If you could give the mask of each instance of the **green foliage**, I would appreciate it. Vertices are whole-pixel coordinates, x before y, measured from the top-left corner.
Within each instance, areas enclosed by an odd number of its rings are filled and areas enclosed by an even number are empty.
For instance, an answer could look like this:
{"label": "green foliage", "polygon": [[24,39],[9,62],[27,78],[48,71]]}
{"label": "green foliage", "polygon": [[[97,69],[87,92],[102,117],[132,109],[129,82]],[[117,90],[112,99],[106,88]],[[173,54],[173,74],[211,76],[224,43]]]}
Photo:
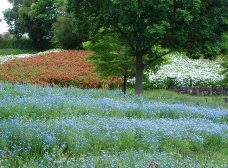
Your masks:
{"label": "green foliage", "polygon": [[37,0],[33,2],[31,1],[25,1],[20,9],[19,13],[20,17],[23,21],[23,23],[26,28],[26,32],[28,32],[29,36],[33,43],[34,47],[38,50],[44,50],[49,48],[50,46],[50,41],[52,37],[52,33],[51,31],[52,25],[55,21],[58,14],[58,11],[53,0]]}
{"label": "green foliage", "polygon": [[121,42],[116,34],[110,34],[104,36],[99,39],[94,43],[88,42],[83,43],[83,46],[87,49],[94,51],[94,54],[88,57],[89,60],[92,61],[96,68],[96,71],[100,73],[103,77],[110,77],[108,76],[117,77],[122,77],[123,79],[123,87],[122,89],[125,94],[126,92],[127,79],[134,76],[134,57],[129,57],[129,48],[126,43]]}
{"label": "green foliage", "polygon": [[86,41],[91,40],[91,36],[94,35],[95,37],[97,33],[100,28],[101,27],[99,23],[98,16],[87,9],[93,8],[93,11],[95,11],[99,12],[102,7],[103,6],[99,6],[102,4],[102,1],[96,1],[92,0],[88,1],[67,0],[66,7],[66,11],[72,18],[74,30],[74,32],[76,32],[82,37],[83,41]]}
{"label": "green foliage", "polygon": [[19,39],[23,34],[28,33],[29,36],[35,49],[40,50],[44,50],[49,48],[51,43],[50,42],[51,39],[53,35],[51,29],[52,25],[55,21],[57,16],[60,15],[59,12],[58,7],[62,5],[62,1],[60,0],[35,0],[31,1],[27,0],[21,1],[23,0],[10,0],[9,2],[13,5],[13,9],[7,9],[4,13],[5,19],[8,24],[9,24],[10,28],[10,32],[12,33]]}
{"label": "green foliage", "polygon": [[162,46],[160,45],[154,45],[154,47],[153,45],[147,55],[145,55],[143,60],[144,64],[144,68],[145,70],[149,69],[153,71],[154,72],[158,71],[160,66],[165,64],[169,62],[170,62],[168,58],[162,56],[168,55],[166,54],[171,52],[170,51],[170,50],[166,48],[162,48]]}
{"label": "green foliage", "polygon": [[17,39],[13,37],[9,36],[11,37],[1,37],[0,35],[0,49],[9,49],[14,48],[18,49],[33,50],[33,48],[32,41],[29,39],[23,38]]}
{"label": "green foliage", "polygon": [[60,46],[64,49],[69,49],[80,48],[82,41],[82,37],[79,36],[81,35],[76,33],[78,32],[74,32],[74,30],[73,21],[68,17],[60,16],[56,19],[58,20],[53,24],[53,29],[54,37],[53,39],[54,43]]}
{"label": "green foliage", "polygon": [[219,45],[220,49],[221,49],[221,53],[224,55],[228,55],[228,33],[226,33],[228,32],[224,33],[221,40],[218,45]]}
{"label": "green foliage", "polygon": [[224,58],[224,62],[222,64],[224,68],[223,72],[222,72],[225,78],[224,79],[222,82],[223,85],[227,87],[228,87],[228,55],[225,55]]}
{"label": "green foliage", "polygon": [[[153,46],[161,46],[161,48],[167,48],[171,50],[185,51],[191,55],[200,55],[204,54],[208,57],[212,57],[219,52],[219,48],[214,47],[213,44],[220,40],[221,36],[227,28],[228,8],[227,2],[223,0],[206,0],[208,1],[195,0],[190,2],[186,0],[178,1],[146,1],[128,0],[124,1],[118,0],[104,0],[97,3],[97,1],[76,0],[69,0],[70,10],[75,13],[74,17],[83,21],[87,24],[89,28],[95,29],[106,28],[118,34],[121,42],[127,43],[130,49],[130,55],[136,56],[136,94],[142,94],[142,78],[144,67],[148,64],[143,61],[143,57],[148,56]],[[150,64],[166,54],[162,54],[158,56],[152,54],[149,60],[147,60]]]}
{"label": "green foliage", "polygon": [[[198,106],[200,105],[214,107],[222,107],[228,109],[228,104],[224,102],[224,98],[227,96],[206,96],[208,97],[202,96],[195,96],[186,94],[182,94],[171,91],[165,90],[155,89],[157,90],[146,90],[145,92],[145,96],[150,99],[154,101],[169,103],[184,103],[189,105]],[[227,121],[227,118],[224,119],[222,119]],[[206,100],[207,98],[207,102]]]}
{"label": "green foliage", "polygon": [[126,44],[120,42],[117,36],[113,34],[109,35],[107,35],[98,40],[94,43],[88,42],[83,43],[83,46],[87,49],[94,51],[94,54],[88,57],[88,59],[92,61],[96,67],[96,70],[101,73],[104,77],[113,76],[118,76],[123,77],[121,76],[127,75],[127,77],[132,77],[134,73],[133,71],[134,61],[131,57],[129,59],[129,50]]}
{"label": "green foliage", "polygon": [[12,8],[11,9],[7,9],[3,12],[4,16],[4,19],[9,26],[9,29],[10,33],[11,33],[15,35],[17,39],[20,39],[24,33],[25,31],[25,27],[23,25],[21,18],[19,16],[19,11],[21,4],[22,6],[23,0],[8,0],[12,6]]}
{"label": "green foliage", "polygon": [[31,54],[35,52],[30,50],[26,50],[11,48],[7,48],[9,49],[0,49],[0,55],[11,55],[26,54]]}

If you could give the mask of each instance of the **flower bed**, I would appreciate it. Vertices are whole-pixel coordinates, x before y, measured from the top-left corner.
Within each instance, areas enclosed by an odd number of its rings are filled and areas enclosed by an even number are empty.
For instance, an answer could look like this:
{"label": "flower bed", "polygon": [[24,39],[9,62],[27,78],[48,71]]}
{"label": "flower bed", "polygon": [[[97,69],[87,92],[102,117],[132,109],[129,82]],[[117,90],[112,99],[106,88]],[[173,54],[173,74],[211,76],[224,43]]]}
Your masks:
{"label": "flower bed", "polygon": [[158,164],[158,167],[173,167],[177,168],[188,167],[222,167],[226,168],[228,165],[227,155],[228,131],[228,110],[220,108],[213,108],[198,106],[192,106],[184,104],[177,104],[153,102],[144,97],[132,96],[123,96],[123,92],[114,90],[80,89],[73,87],[61,88],[63,87],[44,87],[27,84],[19,85],[18,84],[0,83],[0,163],[2,167],[125,167],[139,167],[137,168],[149,167],[150,163]]}
{"label": "flower bed", "polygon": [[47,54],[53,52],[59,52],[63,50],[60,49],[51,49],[53,50],[49,50],[42,52],[41,52],[34,54],[17,54],[5,55],[1,55],[0,58],[0,64],[4,64],[6,62],[10,60],[13,60],[19,58],[24,58],[40,55]]}
{"label": "flower bed", "polygon": [[174,55],[169,55],[168,58],[170,59],[170,63],[164,65],[160,67],[158,71],[155,73],[151,70],[149,70],[146,74],[148,78],[148,82],[146,84],[154,88],[166,88],[172,86],[218,86],[220,81],[224,78],[221,74],[222,69],[221,65],[220,65],[214,61],[204,60],[193,60],[182,55],[176,55],[172,54]]}
{"label": "flower bed", "polygon": [[101,80],[99,74],[94,72],[94,68],[92,64],[85,59],[87,55],[91,54],[91,52],[85,51],[71,51],[51,52],[44,54],[42,53],[31,57],[30,55],[26,58],[20,59],[16,59],[6,62],[0,66],[0,80],[12,82],[27,83],[37,84],[42,85],[56,85],[67,86],[72,85],[85,88],[89,88],[110,87],[118,86],[122,82],[118,79]]}

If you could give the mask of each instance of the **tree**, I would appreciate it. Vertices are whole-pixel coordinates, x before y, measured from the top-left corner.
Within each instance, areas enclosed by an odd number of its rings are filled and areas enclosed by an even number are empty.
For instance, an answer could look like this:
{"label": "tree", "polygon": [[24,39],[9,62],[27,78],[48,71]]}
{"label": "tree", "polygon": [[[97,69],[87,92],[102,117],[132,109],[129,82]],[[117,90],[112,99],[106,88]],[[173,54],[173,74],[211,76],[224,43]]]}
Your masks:
{"label": "tree", "polygon": [[8,0],[12,6],[12,8],[10,9],[6,9],[3,13],[4,15],[4,19],[9,26],[10,28],[9,27],[9,31],[12,35],[13,33],[17,39],[20,39],[22,35],[23,35],[25,30],[24,29],[22,22],[19,16],[19,11],[20,7],[22,4],[23,0]]}
{"label": "tree", "polygon": [[228,55],[228,32],[225,32],[222,37],[221,41],[219,41],[218,45],[221,51],[221,54],[226,55]]}
{"label": "tree", "polygon": [[14,34],[17,38],[20,38],[23,34],[28,33],[29,38],[32,40],[34,48],[38,50],[42,50],[47,49],[50,44],[50,41],[53,35],[52,30],[52,25],[56,20],[57,16],[61,15],[60,14],[60,10],[58,8],[62,5],[64,0],[9,0],[13,7],[4,11],[4,16],[7,23],[10,27],[10,32]]}
{"label": "tree", "polygon": [[[76,38],[82,42],[88,41],[89,40],[93,40],[92,36],[96,36],[97,32],[99,29],[97,24],[99,24],[99,22],[94,20],[98,19],[98,17],[92,15],[95,15],[89,11],[86,11],[86,8],[83,7],[90,3],[92,1],[86,1],[82,2],[72,0],[67,0],[66,7],[66,11],[67,13],[70,17],[72,22],[73,27],[73,31],[76,35]],[[100,1],[96,1],[95,3],[94,1],[94,7],[90,6],[90,8],[94,8],[99,7]],[[81,6],[80,7],[81,3],[83,3],[83,5]]]}
{"label": "tree", "polygon": [[133,77],[134,73],[133,71],[134,61],[134,57],[129,57],[129,48],[125,44],[120,42],[117,35],[115,34],[109,34],[102,37],[94,43],[89,42],[85,42],[84,44],[84,48],[95,51],[93,52],[95,53],[87,58],[91,61],[92,61],[95,66],[97,71],[104,77],[121,77],[123,81],[122,88],[123,93],[126,94],[127,84],[127,80],[129,77]]}
{"label": "tree", "polygon": [[56,20],[56,19],[59,14],[59,12],[55,2],[57,1],[53,0],[35,0],[31,1],[29,0],[25,0],[20,8],[19,15],[20,13],[20,17],[23,21],[24,26],[30,38],[33,42],[34,46],[37,50],[42,50],[46,49],[50,45],[50,41],[53,35],[52,30],[52,25]]}
{"label": "tree", "polygon": [[168,48],[172,51],[185,51],[191,55],[195,54],[196,55],[205,54],[208,50],[208,48],[213,48],[213,43],[220,39],[221,35],[227,27],[228,19],[228,2],[224,0],[195,0],[191,1],[185,0],[168,0],[170,1],[157,0],[102,0],[98,3],[94,0],[69,0],[69,4],[77,19],[79,16],[81,20],[87,23],[95,23],[91,27],[94,29],[102,27],[111,29],[114,33],[118,33],[121,41],[128,44],[130,48],[130,55],[135,55],[136,75],[136,85],[135,90],[138,95],[142,94],[142,90],[143,72],[146,66],[163,57],[166,53],[157,56],[151,55],[151,49],[155,46],[160,46],[163,48]]}
{"label": "tree", "polygon": [[82,42],[85,40],[83,36],[77,30],[76,26],[74,26],[74,24],[70,16],[60,16],[56,19],[58,20],[53,24],[53,31],[54,35],[53,40],[54,43],[60,46],[64,49],[70,49],[81,48]]}

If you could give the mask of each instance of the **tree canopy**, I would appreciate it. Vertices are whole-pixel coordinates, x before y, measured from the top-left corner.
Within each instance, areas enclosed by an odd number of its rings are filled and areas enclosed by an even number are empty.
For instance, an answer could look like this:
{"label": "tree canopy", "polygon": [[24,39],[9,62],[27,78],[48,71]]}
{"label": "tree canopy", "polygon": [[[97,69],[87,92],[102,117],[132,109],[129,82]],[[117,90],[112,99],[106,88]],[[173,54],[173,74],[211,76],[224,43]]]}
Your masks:
{"label": "tree canopy", "polygon": [[29,38],[32,40],[34,47],[38,50],[42,50],[46,49],[49,44],[50,46],[50,41],[53,35],[53,34],[51,29],[53,24],[56,20],[57,16],[60,15],[58,8],[62,1],[58,0],[10,0],[8,1],[12,4],[13,8],[9,9],[7,9],[4,13],[4,15],[5,19],[10,27],[10,32],[16,35],[16,37],[20,38],[23,34],[28,33]]}
{"label": "tree canopy", "polygon": [[24,33],[24,28],[22,22],[22,21],[19,17],[19,11],[21,4],[22,6],[23,0],[9,0],[9,1],[12,6],[12,8],[11,9],[7,9],[3,12],[4,16],[4,19],[10,28],[10,33],[14,34],[18,40]]}
{"label": "tree canopy", "polygon": [[162,57],[165,53],[156,56],[151,53],[151,49],[155,46],[160,46],[163,48],[167,48],[171,51],[184,51],[191,55],[201,55],[212,56],[216,54],[216,50],[213,46],[221,37],[225,30],[227,30],[228,16],[228,2],[224,0],[195,0],[191,1],[183,0],[172,0],[168,1],[154,0],[124,0],[103,0],[98,2],[91,0],[69,0],[69,5],[71,10],[74,11],[74,16],[80,18],[81,22],[85,21],[85,23],[94,29],[98,29],[101,27],[107,28],[119,34],[120,40],[128,45],[130,49],[130,55],[134,55],[136,58],[136,94],[142,94],[142,85],[143,71],[146,65],[151,63]]}

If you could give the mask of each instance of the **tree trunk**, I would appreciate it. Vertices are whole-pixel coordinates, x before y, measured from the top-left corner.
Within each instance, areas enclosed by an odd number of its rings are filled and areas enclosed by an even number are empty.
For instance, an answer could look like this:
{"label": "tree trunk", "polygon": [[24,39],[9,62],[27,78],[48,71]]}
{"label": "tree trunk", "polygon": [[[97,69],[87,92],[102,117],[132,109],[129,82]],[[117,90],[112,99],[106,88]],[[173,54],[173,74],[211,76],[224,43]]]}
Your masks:
{"label": "tree trunk", "polygon": [[137,55],[136,56],[136,80],[135,91],[136,95],[142,95],[143,87],[142,83],[143,81],[143,56],[139,54]]}
{"label": "tree trunk", "polygon": [[127,84],[127,75],[124,75],[124,77],[122,87],[122,91],[125,95],[126,94]]}

